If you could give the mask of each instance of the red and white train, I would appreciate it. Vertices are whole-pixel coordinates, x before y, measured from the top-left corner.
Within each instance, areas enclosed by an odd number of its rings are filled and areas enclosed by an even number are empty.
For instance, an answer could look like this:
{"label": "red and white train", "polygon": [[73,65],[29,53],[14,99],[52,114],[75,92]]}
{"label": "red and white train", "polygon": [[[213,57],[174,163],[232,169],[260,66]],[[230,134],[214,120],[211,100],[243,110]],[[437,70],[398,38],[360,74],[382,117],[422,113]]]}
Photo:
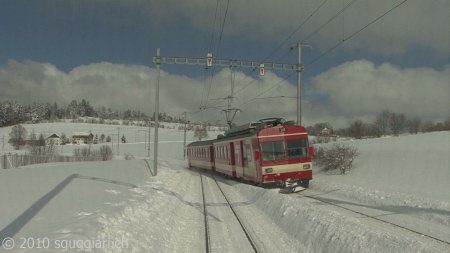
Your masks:
{"label": "red and white train", "polygon": [[235,178],[241,178],[259,185],[264,185],[270,183],[279,183],[281,188],[286,188],[293,192],[298,185],[302,187],[307,188],[312,177],[312,162],[313,148],[309,146],[307,130],[303,127],[294,125],[293,122],[286,122],[280,118],[262,119],[255,123],[248,124],[227,130],[224,135],[219,135],[217,139],[211,140],[194,142],[187,145],[187,154],[189,167],[195,167],[215,171],[229,176]]}

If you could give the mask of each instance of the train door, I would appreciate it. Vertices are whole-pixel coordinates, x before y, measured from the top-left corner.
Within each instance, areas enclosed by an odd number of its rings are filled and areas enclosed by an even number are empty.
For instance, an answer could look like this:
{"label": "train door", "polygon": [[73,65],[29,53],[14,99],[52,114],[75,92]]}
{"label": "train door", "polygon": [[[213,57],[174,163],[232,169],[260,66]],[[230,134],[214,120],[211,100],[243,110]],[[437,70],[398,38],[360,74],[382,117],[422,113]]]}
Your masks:
{"label": "train door", "polygon": [[243,175],[243,171],[244,163],[242,152],[242,141],[238,141],[233,143],[234,145],[234,154],[236,170],[236,175],[233,176],[239,177]]}
{"label": "train door", "polygon": [[230,162],[231,166],[231,171],[232,177],[235,177],[236,175],[236,159],[235,155],[234,146],[232,142],[228,144],[227,147],[229,155]]}
{"label": "train door", "polygon": [[246,144],[244,144],[244,160],[248,161],[247,162],[246,166],[244,168],[244,176],[250,177],[254,177],[256,176],[254,156],[253,155],[253,151],[252,147],[250,143]]}

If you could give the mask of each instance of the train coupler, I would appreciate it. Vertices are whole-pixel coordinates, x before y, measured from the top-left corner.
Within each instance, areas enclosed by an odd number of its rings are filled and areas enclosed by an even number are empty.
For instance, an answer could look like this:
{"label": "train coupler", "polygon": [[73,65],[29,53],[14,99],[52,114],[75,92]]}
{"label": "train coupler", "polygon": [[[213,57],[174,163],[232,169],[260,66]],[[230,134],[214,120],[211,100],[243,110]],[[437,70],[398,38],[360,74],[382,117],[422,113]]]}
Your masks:
{"label": "train coupler", "polygon": [[307,188],[304,188],[300,186],[300,182],[299,180],[295,180],[287,179],[287,180],[280,182],[280,188],[279,193],[286,194],[298,192],[305,190]]}

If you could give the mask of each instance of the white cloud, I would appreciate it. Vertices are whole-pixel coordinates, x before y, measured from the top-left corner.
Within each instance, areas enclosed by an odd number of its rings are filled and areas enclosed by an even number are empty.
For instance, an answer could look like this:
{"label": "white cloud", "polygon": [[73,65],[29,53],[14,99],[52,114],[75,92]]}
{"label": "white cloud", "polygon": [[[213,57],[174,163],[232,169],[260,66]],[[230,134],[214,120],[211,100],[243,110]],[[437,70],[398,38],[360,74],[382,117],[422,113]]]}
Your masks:
{"label": "white cloud", "polygon": [[350,120],[377,114],[387,108],[394,112],[403,113],[408,117],[415,117],[437,119],[444,119],[450,117],[450,67],[441,72],[428,68],[402,69],[387,63],[376,66],[371,62],[366,60],[358,60],[352,62],[348,62],[327,71],[311,79],[312,88],[309,92],[329,99],[329,105],[315,104],[320,107],[326,107],[331,114],[344,117]]}
{"label": "white cloud", "polygon": [[[387,63],[377,66],[366,60],[358,60],[340,65],[312,78],[309,83],[305,82],[302,106],[302,123],[307,126],[320,122],[330,122],[335,128],[346,127],[356,118],[368,121],[382,110],[387,108],[394,112],[403,113],[408,117],[416,117],[442,120],[450,116],[450,65],[441,71],[426,68],[402,69]],[[4,92],[0,93],[0,100],[16,100],[26,105],[35,102],[57,102],[60,107],[65,107],[73,100],[80,101],[85,99],[96,108],[103,106],[122,111],[128,109],[139,110],[148,114],[154,111],[155,99],[155,69],[144,66],[113,64],[106,62],[80,66],[67,73],[60,71],[52,64],[29,61],[22,63],[11,60],[5,68],[0,69],[0,83]],[[243,110],[236,115],[235,122],[241,124],[269,117],[280,117],[290,120],[296,120],[296,86],[268,70],[263,78],[256,74],[250,75],[236,71],[234,100],[231,107]],[[204,107],[211,79],[202,80],[171,74],[161,71],[160,94],[160,111],[173,116],[181,116],[184,111],[192,113],[199,111],[200,105]],[[207,103],[208,109],[187,116],[194,121],[225,121],[225,114],[221,111],[226,108],[227,102],[224,98],[230,95],[231,78],[229,69],[225,68],[215,73],[212,81]]]}
{"label": "white cloud", "polygon": [[[7,67],[0,70],[0,83],[6,92],[0,94],[0,100],[16,100],[26,105],[35,102],[57,102],[60,107],[66,106],[73,100],[80,102],[84,98],[97,109],[103,106],[121,111],[127,109],[140,110],[146,113],[153,112],[155,104],[155,69],[144,66],[115,64],[105,62],[92,64],[85,66],[80,66],[67,73],[60,71],[52,64],[29,61],[21,63],[10,59]],[[231,80],[230,75],[230,70],[225,68],[215,74],[211,82],[210,77],[205,81],[183,76],[175,75],[162,71],[160,77],[160,111],[173,116],[180,116],[184,111],[197,113],[188,115],[194,120],[218,120],[225,121],[225,114],[221,114],[222,109],[226,109],[227,102],[224,98],[230,95]],[[232,108],[244,103],[278,83],[281,84],[260,97],[289,95],[296,90],[290,83],[280,83],[283,79],[268,71],[263,78],[248,76],[241,72],[236,71],[236,92]],[[295,102],[290,99],[259,99],[253,102],[241,106],[243,113],[236,116],[236,120],[256,120],[260,118],[278,116],[282,112],[282,117],[294,115],[289,108],[295,108]],[[202,112],[198,112],[201,106],[205,105],[209,83],[211,83],[210,93],[206,104],[208,108]]]}

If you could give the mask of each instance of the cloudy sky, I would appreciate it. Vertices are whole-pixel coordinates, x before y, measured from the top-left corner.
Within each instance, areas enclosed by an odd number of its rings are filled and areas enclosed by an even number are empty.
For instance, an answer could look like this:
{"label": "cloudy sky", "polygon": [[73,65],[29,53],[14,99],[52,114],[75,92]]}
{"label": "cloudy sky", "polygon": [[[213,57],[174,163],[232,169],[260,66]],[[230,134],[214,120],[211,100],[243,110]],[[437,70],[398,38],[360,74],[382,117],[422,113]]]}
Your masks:
{"label": "cloudy sky", "polygon": [[[385,109],[404,114],[409,118],[417,117],[439,121],[450,117],[450,0],[380,0],[376,1],[354,0],[152,0],[0,0],[0,100],[16,100],[24,104],[39,102],[56,102],[61,106],[66,106],[73,100],[87,99],[95,108],[104,106],[119,110],[132,109],[152,114],[154,107],[156,65],[151,60],[159,47],[163,56],[205,58],[208,52],[213,52],[214,58],[268,62],[297,63],[297,51],[290,49],[298,42],[312,47],[302,47],[302,63],[306,66],[302,75],[302,124],[307,126],[320,122],[330,122],[334,128],[347,127],[355,118],[370,122],[376,114]],[[225,121],[226,97],[231,95],[231,68],[205,68],[201,66],[161,65],[160,111],[179,117],[186,111],[190,119],[196,121]],[[266,71],[265,76],[259,76],[259,70],[236,68],[234,95],[231,107],[241,110],[234,121],[239,124],[267,117],[281,117],[296,121],[297,74],[289,71]]]}

